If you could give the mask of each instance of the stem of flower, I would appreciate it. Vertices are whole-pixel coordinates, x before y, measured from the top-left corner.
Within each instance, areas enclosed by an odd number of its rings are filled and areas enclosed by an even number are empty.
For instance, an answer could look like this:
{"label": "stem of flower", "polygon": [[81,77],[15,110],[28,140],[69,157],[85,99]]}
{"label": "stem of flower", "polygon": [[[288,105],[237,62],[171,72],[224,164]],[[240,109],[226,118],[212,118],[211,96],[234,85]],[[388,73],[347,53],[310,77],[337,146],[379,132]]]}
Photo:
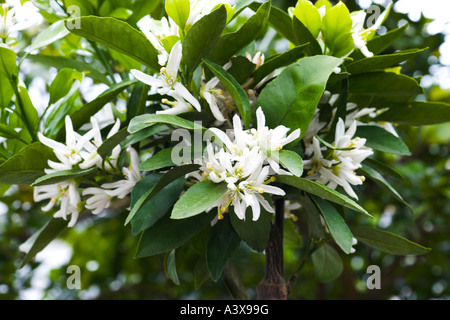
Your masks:
{"label": "stem of flower", "polygon": [[283,252],[283,237],[284,215],[284,199],[277,199],[275,202],[275,221],[272,227],[268,244],[265,251],[266,255],[266,273],[264,279],[258,284],[257,288],[258,299],[263,300],[286,300],[288,292],[286,283],[284,277]]}

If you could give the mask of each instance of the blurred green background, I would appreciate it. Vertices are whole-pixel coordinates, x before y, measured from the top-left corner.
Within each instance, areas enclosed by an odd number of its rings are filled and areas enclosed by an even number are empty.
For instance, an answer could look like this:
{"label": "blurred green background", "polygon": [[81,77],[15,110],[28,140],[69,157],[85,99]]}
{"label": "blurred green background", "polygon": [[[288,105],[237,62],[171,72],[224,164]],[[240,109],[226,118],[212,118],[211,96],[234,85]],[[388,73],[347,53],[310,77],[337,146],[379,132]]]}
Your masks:
{"label": "blurred green background", "polygon": [[[230,299],[225,280],[221,279],[216,283],[203,277],[206,266],[198,262],[199,255],[196,247],[203,244],[201,236],[193,240],[190,245],[176,252],[179,286],[168,279],[164,270],[164,256],[139,259],[133,258],[139,238],[133,237],[128,227],[122,227],[127,213],[113,211],[106,215],[84,219],[74,228],[64,231],[59,238],[37,256],[35,261],[18,270],[21,254],[18,247],[50,218],[32,200],[32,189],[22,187],[10,189],[0,200],[0,299]],[[396,127],[412,152],[412,156],[402,157],[380,154],[379,159],[402,173],[405,179],[389,180],[414,209],[413,213],[378,186],[366,181],[360,202],[375,218],[371,222],[364,216],[347,216],[353,224],[371,224],[396,233],[433,250],[427,255],[415,257],[392,256],[372,250],[362,244],[356,244],[356,254],[341,255],[344,262],[344,271],[338,279],[330,283],[320,283],[314,277],[312,262],[307,262],[291,288],[290,299],[450,299],[450,123],[440,125],[421,127]],[[402,72],[408,75],[421,78],[425,89],[424,100],[450,102],[450,92],[434,80],[444,72],[450,73],[442,62],[440,48],[446,39],[443,32],[431,34],[426,30],[431,21],[424,16],[413,20],[406,14],[393,10],[381,31],[393,30],[408,21],[409,26],[404,36],[385,52],[428,46],[429,50],[403,65]],[[256,298],[255,288],[264,275],[264,256],[251,250],[243,244],[232,262],[251,298]],[[285,250],[285,271],[287,280],[298,266],[301,249],[287,236]],[[287,46],[274,33],[268,32],[269,36],[258,43],[268,56]],[[368,290],[365,283],[368,276],[366,270],[369,265],[378,265],[381,269],[381,290]],[[78,265],[81,270],[81,290],[69,290],[65,284],[69,275],[66,271],[69,265]],[[345,1],[351,11],[370,6],[370,1]],[[41,71],[33,69],[24,75],[24,82],[30,85]],[[38,31],[33,30],[22,33],[20,41],[28,44]],[[297,1],[275,1],[274,5],[285,10]],[[42,7],[49,1],[31,1]],[[297,223],[302,227],[301,217]]]}

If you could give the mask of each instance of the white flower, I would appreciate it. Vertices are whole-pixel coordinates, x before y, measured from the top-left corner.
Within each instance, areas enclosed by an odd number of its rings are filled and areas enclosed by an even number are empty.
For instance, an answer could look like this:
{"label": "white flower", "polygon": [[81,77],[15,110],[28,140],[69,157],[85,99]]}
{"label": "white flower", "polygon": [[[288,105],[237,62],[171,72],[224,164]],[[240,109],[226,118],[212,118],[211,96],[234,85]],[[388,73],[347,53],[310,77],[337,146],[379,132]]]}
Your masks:
{"label": "white flower", "polygon": [[[223,90],[218,87],[220,81],[217,77],[213,77],[201,88],[200,93],[207,102],[213,115],[217,121],[221,122],[225,122],[226,120],[220,110],[218,103],[220,101],[226,101]],[[231,66],[231,62],[230,61],[223,66],[224,70],[228,70]]]}
{"label": "white flower", "polygon": [[190,10],[190,14],[188,19],[186,23],[186,29],[191,29],[189,28],[204,16],[210,13],[214,8],[220,4],[227,4],[231,5],[237,1],[233,0],[224,1],[212,0],[190,0],[191,5]]}
{"label": "white flower", "polygon": [[104,189],[95,187],[91,187],[83,190],[82,196],[91,195],[86,201],[85,207],[90,210],[94,214],[98,214],[110,207],[112,198]]}
{"label": "white flower", "polygon": [[326,185],[330,188],[335,189],[338,185],[344,188],[347,194],[353,198],[358,199],[357,194],[352,190],[352,185],[361,185],[366,179],[362,176],[357,176],[355,171],[361,167],[361,162],[374,153],[372,149],[365,146],[366,140],[358,137],[353,138],[356,131],[356,122],[355,120],[346,132],[344,122],[340,117],[336,127],[335,140],[333,145],[336,149],[329,151],[326,157],[323,156],[319,141],[316,137],[313,137],[311,145],[305,154],[310,154],[313,156],[308,160],[304,160],[303,164],[305,169],[310,169],[308,173],[308,178],[322,184]]}
{"label": "white flower", "polygon": [[39,140],[45,145],[51,148],[58,159],[60,163],[49,160],[48,163],[51,169],[46,169],[46,173],[50,173],[65,170],[71,170],[73,166],[79,164],[82,160],[81,152],[86,148],[91,148],[90,140],[95,136],[95,130],[91,130],[82,136],[74,131],[70,117],[66,116],[65,120],[66,138],[66,144],[61,143],[45,137],[42,133],[38,133]]}
{"label": "white flower", "polygon": [[221,213],[228,211],[228,206],[233,205],[235,212],[239,219],[245,219],[245,212],[247,207],[251,207],[254,221],[258,220],[260,215],[260,205],[269,212],[274,213],[274,210],[261,194],[265,193],[279,195],[283,195],[286,193],[280,188],[268,185],[273,179],[269,179],[269,166],[263,166],[265,156],[261,153],[257,147],[251,150],[246,149],[240,157],[227,152],[222,147],[218,152],[214,152],[212,144],[208,144],[207,149],[208,156],[204,161],[205,165],[200,168],[205,178],[214,182],[219,183],[223,182],[227,183],[228,191],[224,197],[212,207],[217,207],[219,211],[219,217],[221,217]]}
{"label": "white flower", "polygon": [[169,93],[173,90],[175,91],[193,106],[197,111],[201,111],[201,106],[197,100],[178,80],[178,72],[182,56],[182,46],[180,40],[172,47],[166,67],[161,68],[160,75],[159,77],[154,77],[135,69],[131,70],[131,72],[136,79],[150,86],[160,88],[156,91],[163,96]]}
{"label": "white flower", "polygon": [[142,179],[143,176],[139,170],[140,164],[139,156],[136,150],[130,147],[131,148],[126,149],[130,156],[130,163],[128,168],[124,167],[122,170],[125,179],[110,183],[101,184],[101,188],[106,189],[105,192],[108,195],[112,197],[117,197],[121,199],[125,198],[132,190],[137,182]]}
{"label": "white flower", "polygon": [[[92,143],[85,143],[83,150],[80,151],[80,155],[84,161],[79,165],[81,169],[87,169],[96,166],[100,168],[104,168],[105,170],[110,171],[116,167],[118,158],[120,153],[121,149],[120,145],[116,146],[112,151],[110,156],[106,160],[104,166],[102,157],[98,153],[98,148],[102,145],[103,141],[99,125],[97,121],[94,117],[91,117],[92,130],[93,134],[93,139]],[[119,131],[120,125],[120,121],[118,118],[114,125],[111,129],[107,136],[109,138]]]}
{"label": "white flower", "polygon": [[[35,25],[37,25],[42,21],[42,17],[37,11],[35,7],[30,3],[24,3],[24,6],[15,5],[12,9],[6,4],[1,4],[0,13],[0,39],[6,39],[13,32],[27,29]],[[15,20],[19,17],[18,21]]]}
{"label": "white flower", "polygon": [[174,101],[170,101],[167,99],[162,99],[161,102],[166,105],[171,105],[171,107],[167,107],[163,106],[164,110],[156,111],[157,114],[167,114],[176,115],[187,112],[191,111],[194,109],[191,104],[185,101],[185,99],[179,94],[174,90],[171,90],[167,95],[171,96],[176,100]]}
{"label": "white flower", "polygon": [[56,184],[40,186],[34,188],[34,201],[37,202],[48,199],[50,200],[48,204],[41,209],[44,211],[48,211],[54,207],[59,202],[60,209],[54,214],[54,218],[63,218],[65,221],[70,214],[71,218],[68,226],[70,227],[74,226],[78,218],[81,206],[81,198],[79,193],[77,183],[73,180],[69,181],[66,181]]}
{"label": "white flower", "polygon": [[354,46],[359,49],[364,56],[368,57],[372,57],[373,53],[369,51],[366,45],[366,39],[365,35],[364,24],[366,13],[361,10],[351,14],[352,23],[352,27],[351,31],[353,40],[354,42]]}

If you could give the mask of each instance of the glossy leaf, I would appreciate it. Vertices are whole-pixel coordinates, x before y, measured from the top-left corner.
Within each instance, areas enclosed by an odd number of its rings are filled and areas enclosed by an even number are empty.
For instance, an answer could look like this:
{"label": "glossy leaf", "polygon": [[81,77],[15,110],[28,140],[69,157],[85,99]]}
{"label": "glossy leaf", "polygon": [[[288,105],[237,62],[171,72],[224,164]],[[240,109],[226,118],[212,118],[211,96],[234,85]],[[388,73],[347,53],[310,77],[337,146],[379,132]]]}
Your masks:
{"label": "glossy leaf", "polygon": [[307,192],[311,194],[349,208],[365,214],[370,216],[368,212],[358,204],[347,196],[316,182],[306,179],[298,177],[292,176],[277,176],[277,182],[283,183]]}
{"label": "glossy leaf", "polygon": [[31,186],[38,186],[56,184],[65,181],[85,176],[95,172],[98,169],[95,167],[83,170],[79,169],[58,171],[53,173],[47,174],[43,176],[38,178]]}
{"label": "glossy leaf", "polygon": [[211,181],[201,181],[190,187],[180,198],[174,206],[171,216],[172,219],[185,219],[202,213],[214,205],[225,195],[228,190],[226,183],[215,183]]}
{"label": "glossy leaf", "polygon": [[321,97],[325,89],[329,77],[335,68],[341,64],[342,60],[337,58],[326,56],[316,56],[304,58],[288,67],[275,79],[268,84],[261,92],[257,100],[256,105],[261,106],[264,112],[268,126],[273,128],[281,124],[293,130],[301,128],[301,135],[305,134]]}
{"label": "glossy leaf", "polygon": [[242,119],[246,128],[249,128],[251,117],[251,107],[248,96],[240,84],[225,70],[220,66],[208,60],[204,60],[204,62],[207,66],[221,82],[228,91],[233,99],[240,113]]}
{"label": "glossy leaf", "polygon": [[400,236],[394,234],[390,232],[370,227],[360,226],[352,229],[354,236],[361,242],[374,249],[393,255],[420,255],[428,253],[431,249],[422,246]]}
{"label": "glossy leaf", "polygon": [[[96,41],[133,58],[137,61],[151,68],[155,71],[159,71],[160,67],[158,63],[158,52],[146,37],[146,36],[125,22],[111,17],[84,16],[66,20],[66,25],[72,33],[92,41]],[[80,28],[72,28],[68,26],[78,25]]]}
{"label": "glossy leaf", "polygon": [[348,226],[345,221],[336,209],[330,204],[326,201],[317,197],[313,197],[314,201],[319,209],[331,235],[336,243],[346,254],[350,253],[352,246],[353,236]]}
{"label": "glossy leaf", "polygon": [[206,57],[215,46],[221,35],[225,27],[227,16],[227,12],[224,6],[221,6],[220,8],[205,16],[195,23],[189,31],[186,36],[183,43],[183,59],[186,64],[189,71],[193,73],[200,63],[202,58]]}
{"label": "glossy leaf", "polygon": [[387,121],[400,124],[417,126],[420,125],[429,125],[450,122],[450,104],[439,102],[412,101],[405,103],[391,106],[387,111],[380,114],[375,120],[382,121]]}
{"label": "glossy leaf", "polygon": [[355,136],[366,139],[365,146],[369,147],[375,150],[400,155],[411,155],[411,153],[406,145],[401,138],[398,137],[378,126],[365,125],[363,126],[358,126],[356,131]]}

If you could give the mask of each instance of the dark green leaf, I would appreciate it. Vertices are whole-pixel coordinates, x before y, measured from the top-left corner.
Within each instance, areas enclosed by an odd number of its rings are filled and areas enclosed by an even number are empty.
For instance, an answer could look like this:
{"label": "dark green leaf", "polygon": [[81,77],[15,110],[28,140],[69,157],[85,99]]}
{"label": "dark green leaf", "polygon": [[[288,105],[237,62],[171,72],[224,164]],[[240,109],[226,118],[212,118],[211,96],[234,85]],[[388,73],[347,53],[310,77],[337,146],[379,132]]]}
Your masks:
{"label": "dark green leaf", "polygon": [[102,144],[98,149],[97,152],[102,158],[102,159],[106,159],[111,153],[113,149],[128,137],[129,135],[127,128],[123,128],[113,135],[105,140]]}
{"label": "dark green leaf", "polygon": [[279,163],[283,165],[286,169],[296,176],[299,177],[303,174],[303,165],[302,158],[295,152],[288,150],[282,150],[278,152],[278,157]]}
{"label": "dark green leaf", "polygon": [[176,285],[180,284],[176,267],[176,260],[175,258],[176,250],[172,250],[171,252],[166,255],[165,264],[165,269],[167,277],[173,281]]}
{"label": "dark green leaf", "polygon": [[240,84],[225,70],[220,66],[210,61],[203,59],[204,62],[207,66],[221,82],[228,91],[232,97],[239,111],[244,123],[246,128],[249,128],[251,117],[251,107],[248,96]]}
{"label": "dark green leaf", "polygon": [[153,188],[150,189],[146,192],[136,201],[135,205],[131,207],[131,210],[126,220],[125,225],[127,225],[138,211],[142,208],[142,206],[160,191],[172,182],[179,178],[183,177],[187,174],[194,171],[198,170],[200,166],[198,165],[192,164],[190,165],[184,165],[173,168],[166,173],[164,175]]}
{"label": "dark green leaf", "polygon": [[219,39],[225,27],[227,18],[227,12],[224,6],[221,6],[220,8],[205,16],[194,24],[185,37],[183,44],[183,58],[191,74],[195,70],[200,63],[202,58],[206,57],[214,47]]}
{"label": "dark green leaf", "polygon": [[379,151],[400,155],[411,155],[411,153],[406,145],[401,138],[398,137],[378,126],[363,125],[365,126],[358,126],[356,131],[355,136],[367,139],[365,145],[366,146]]}
{"label": "dark green leaf", "polygon": [[[71,32],[86,39],[104,44],[111,48],[131,57],[158,72],[160,68],[158,62],[158,52],[144,35],[124,21],[109,17],[86,16],[66,20],[66,25]],[[69,28],[74,25],[77,25],[81,28]]]}
{"label": "dark green leaf", "polygon": [[220,277],[229,259],[232,258],[238,249],[241,241],[239,236],[233,228],[228,215],[226,215],[223,220],[218,221],[212,228],[210,232],[210,236],[208,240],[206,255],[207,259],[207,265],[212,277],[213,281],[217,281]]}
{"label": "dark green leaf", "polygon": [[163,216],[158,222],[148,229],[144,231],[141,237],[136,257],[139,258],[160,254],[177,248],[181,246],[210,223],[214,215],[210,214],[202,214],[187,219],[177,220],[170,219],[169,215]]}
{"label": "dark green leaf", "polygon": [[238,233],[241,239],[245,242],[253,249],[259,252],[261,252],[266,249],[270,234],[272,223],[271,223],[273,214],[270,213],[261,208],[260,218],[256,221],[252,221],[253,214],[251,209],[249,207],[246,211],[246,216],[245,220],[240,220],[234,212],[233,208],[230,208],[230,213],[229,213],[234,230]]}
{"label": "dark green leaf", "polygon": [[[131,220],[132,231],[133,235],[136,235],[152,226],[162,217],[168,213],[176,201],[177,201],[186,181],[184,176],[173,181],[163,188],[154,196],[145,203],[136,213]],[[131,207],[133,207],[138,200],[147,190],[151,190],[159,182],[163,175],[164,174],[150,174],[136,184],[131,194]]]}
{"label": "dark green leaf", "polygon": [[450,122],[450,104],[435,102],[411,101],[411,102],[392,106],[385,112],[379,115],[375,120],[378,121],[387,121],[400,124],[417,126],[422,125],[429,125]]}
{"label": "dark green leaf", "polygon": [[298,177],[292,176],[277,176],[277,182],[283,183],[307,192],[311,194],[349,208],[365,214],[371,216],[367,211],[354,201],[348,197],[336,191],[316,182],[306,179]]}
{"label": "dark green leaf", "polygon": [[256,85],[267,76],[271,73],[277,69],[291,64],[297,61],[304,56],[304,51],[307,46],[305,43],[305,45],[297,46],[281,54],[276,55],[268,58],[259,68],[255,70],[253,74],[254,80],[254,84]]}
{"label": "dark green leaf", "polygon": [[394,97],[413,97],[424,92],[423,90],[415,79],[401,74],[397,74],[390,72],[377,71],[375,72],[371,72],[353,75],[349,76],[349,92],[352,94],[371,96]]}
{"label": "dark green leaf", "polygon": [[330,204],[326,201],[317,197],[313,197],[314,200],[322,215],[330,233],[334,240],[345,253],[349,254],[351,250],[352,246],[353,236],[348,226],[345,221],[336,209]]}
{"label": "dark green leaf", "polygon": [[363,73],[376,70],[380,70],[397,65],[399,63],[407,60],[416,56],[420,53],[428,49],[410,49],[394,53],[370,57],[361,59],[348,64],[346,68],[348,73],[354,74]]}
{"label": "dark green leaf", "polygon": [[48,167],[47,163],[49,159],[55,160],[54,152],[51,149],[39,142],[36,142],[24,148],[5,162],[0,165],[0,183],[11,184],[24,184],[29,185],[37,179],[45,174],[44,170]]}
{"label": "dark green leaf", "polygon": [[263,31],[268,20],[271,8],[271,1],[267,1],[261,5],[254,15],[252,15],[238,31],[224,35],[219,39],[207,57],[211,60],[221,65],[225,63],[229,58],[236,54],[242,49],[244,48],[257,38],[262,31]]}
{"label": "dark green leaf", "polygon": [[25,252],[25,256],[22,261],[19,268],[21,268],[31,261],[34,257],[59,235],[68,225],[69,221],[59,218],[52,218],[37,232],[22,245],[21,249]]}
{"label": "dark green leaf", "polygon": [[431,249],[422,246],[395,234],[382,230],[370,227],[359,226],[351,230],[355,237],[361,242],[365,244],[370,247],[380,251],[395,255],[421,255],[429,252]]}
{"label": "dark green leaf", "polygon": [[31,186],[38,186],[56,184],[67,180],[74,179],[88,175],[96,171],[98,169],[95,167],[83,170],[79,169],[67,170],[60,171],[48,174],[38,178]]}
{"label": "dark green leaf", "polygon": [[318,55],[322,54],[322,49],[320,45],[317,40],[298,18],[294,16],[293,21],[293,30],[297,40],[296,45],[307,45],[307,49],[305,50],[309,56]]}
{"label": "dark green leaf", "polygon": [[399,193],[399,192],[392,187],[385,179],[380,173],[368,166],[364,165],[359,170],[363,172],[366,175],[373,180],[384,189],[391,193],[396,199],[406,205],[413,212],[414,210],[403,198]]}
{"label": "dark green leaf", "polygon": [[329,245],[325,244],[325,245],[321,247],[314,251],[311,257],[314,267],[314,272],[318,280],[325,283],[330,282],[338,278],[342,272],[343,268],[343,264],[341,259],[336,251]]}

